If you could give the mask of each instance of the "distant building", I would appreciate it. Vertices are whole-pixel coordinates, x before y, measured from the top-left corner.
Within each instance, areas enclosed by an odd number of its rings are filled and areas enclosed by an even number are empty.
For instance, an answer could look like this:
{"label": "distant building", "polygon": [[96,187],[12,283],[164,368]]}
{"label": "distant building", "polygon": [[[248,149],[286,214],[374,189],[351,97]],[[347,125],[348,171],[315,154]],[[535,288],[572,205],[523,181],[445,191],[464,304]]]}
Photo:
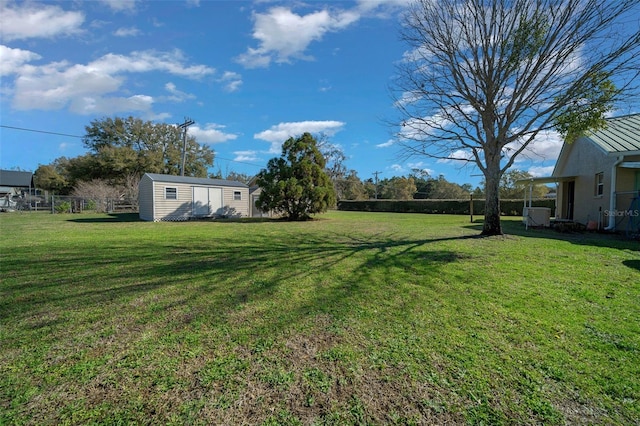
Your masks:
{"label": "distant building", "polygon": [[33,181],[33,174],[30,172],[7,170],[0,170],[0,208],[14,208],[16,205],[19,199],[26,199],[27,195],[32,194],[35,188]]}

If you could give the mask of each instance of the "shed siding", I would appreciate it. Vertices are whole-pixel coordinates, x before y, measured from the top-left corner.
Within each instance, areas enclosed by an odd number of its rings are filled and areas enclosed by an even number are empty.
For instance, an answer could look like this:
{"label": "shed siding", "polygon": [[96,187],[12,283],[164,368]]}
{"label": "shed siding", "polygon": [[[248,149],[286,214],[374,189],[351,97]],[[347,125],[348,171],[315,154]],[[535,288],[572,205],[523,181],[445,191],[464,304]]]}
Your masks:
{"label": "shed siding", "polygon": [[139,208],[139,216],[141,220],[150,221],[154,220],[153,192],[153,188],[154,182],[145,174],[141,179],[139,185],[139,194],[138,198]]}
{"label": "shed siding", "polygon": [[[250,213],[250,199],[248,186],[234,182],[225,185],[226,181],[218,180],[207,184],[204,179],[194,179],[191,183],[188,178],[178,178],[174,176],[167,176],[165,181],[163,175],[153,174],[149,175],[145,174],[140,181],[139,204],[140,219],[144,220],[163,221],[175,221],[186,220],[196,217],[196,213],[203,214],[207,209],[194,210],[194,187],[203,188],[215,188],[222,191],[222,209],[218,209],[219,203],[213,203],[209,200],[212,208],[217,211],[211,212],[211,216],[237,217],[248,217]],[[176,199],[166,199],[166,188],[176,188]],[[240,200],[235,200],[235,192],[240,192]],[[206,196],[201,201],[207,203]],[[198,197],[202,198],[202,190]]]}
{"label": "shed siding", "polygon": [[[153,190],[154,204],[154,220],[163,220],[174,221],[187,220],[191,217],[192,209],[192,185],[186,184],[162,182],[155,181]],[[177,199],[173,200],[169,200],[165,198],[165,192],[166,188],[177,188]]]}
{"label": "shed siding", "polygon": [[[236,187],[223,187],[223,215],[231,217],[249,217],[249,188]],[[241,192],[241,200],[234,200],[234,192]]]}

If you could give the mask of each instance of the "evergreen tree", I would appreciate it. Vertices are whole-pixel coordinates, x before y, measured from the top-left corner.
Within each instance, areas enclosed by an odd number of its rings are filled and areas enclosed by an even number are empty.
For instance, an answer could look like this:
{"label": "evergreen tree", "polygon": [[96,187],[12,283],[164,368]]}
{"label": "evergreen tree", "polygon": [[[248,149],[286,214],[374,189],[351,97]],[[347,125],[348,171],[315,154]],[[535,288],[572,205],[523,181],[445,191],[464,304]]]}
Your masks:
{"label": "evergreen tree", "polygon": [[262,190],[257,203],[258,207],[263,210],[272,210],[290,220],[309,220],[312,214],[325,212],[328,208],[334,206],[336,200],[333,185],[325,170],[326,161],[318,149],[316,141],[311,134],[305,133],[296,139],[290,138],[284,142],[281,157],[269,160],[267,167],[258,174],[257,181]]}

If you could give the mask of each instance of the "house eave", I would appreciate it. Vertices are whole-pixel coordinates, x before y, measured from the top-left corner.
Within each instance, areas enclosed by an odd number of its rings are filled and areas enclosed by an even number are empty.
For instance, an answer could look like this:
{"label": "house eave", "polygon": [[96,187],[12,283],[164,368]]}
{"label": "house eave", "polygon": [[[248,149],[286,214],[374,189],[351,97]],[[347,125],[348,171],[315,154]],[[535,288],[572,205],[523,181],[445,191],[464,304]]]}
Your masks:
{"label": "house eave", "polygon": [[606,154],[611,157],[615,157],[624,156],[624,157],[629,156],[636,156],[640,155],[640,150],[635,150],[633,151],[610,151]]}

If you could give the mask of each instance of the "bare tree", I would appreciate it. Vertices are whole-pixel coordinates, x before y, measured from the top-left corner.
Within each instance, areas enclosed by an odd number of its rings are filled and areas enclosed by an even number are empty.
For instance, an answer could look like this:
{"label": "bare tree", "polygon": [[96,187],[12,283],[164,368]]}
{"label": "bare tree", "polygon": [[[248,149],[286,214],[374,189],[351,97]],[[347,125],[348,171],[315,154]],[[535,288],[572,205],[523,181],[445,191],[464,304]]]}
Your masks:
{"label": "bare tree", "polygon": [[557,129],[564,137],[573,138],[583,132],[605,126],[604,115],[628,94],[640,70],[640,37],[638,17],[639,0],[416,0],[407,13],[401,36],[411,49],[399,64],[394,91],[402,125],[398,137],[405,156],[422,156],[461,161],[479,168],[485,179],[486,206],[483,235],[501,235],[499,186],[501,177],[542,131]]}
{"label": "bare tree", "polygon": [[74,188],[72,195],[77,197],[81,197],[87,199],[94,200],[97,212],[102,212],[106,211],[108,204],[108,200],[113,199],[119,199],[122,195],[122,188],[115,187],[104,180],[98,179],[94,179],[90,181],[79,181]]}
{"label": "bare tree", "polygon": [[122,196],[125,200],[136,208],[138,207],[139,191],[139,184],[141,179],[139,175],[133,174],[129,174],[124,176],[122,187]]}

